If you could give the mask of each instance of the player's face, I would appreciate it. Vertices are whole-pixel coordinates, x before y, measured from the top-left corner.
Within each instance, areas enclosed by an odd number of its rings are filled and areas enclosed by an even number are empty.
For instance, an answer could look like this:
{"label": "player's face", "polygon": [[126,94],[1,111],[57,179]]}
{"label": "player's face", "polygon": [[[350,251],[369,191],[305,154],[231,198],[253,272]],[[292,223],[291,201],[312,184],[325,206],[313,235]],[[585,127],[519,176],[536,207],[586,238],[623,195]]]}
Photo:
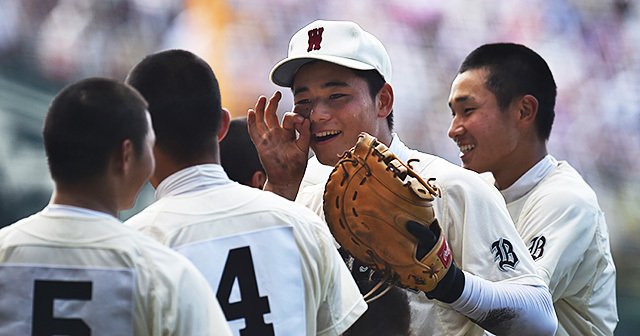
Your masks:
{"label": "player's face", "polygon": [[458,75],[453,82],[449,98],[449,104],[452,114],[452,119],[448,134],[451,139],[455,141],[459,148],[463,167],[480,173],[489,171],[495,173],[501,170],[509,169],[510,163],[509,157],[513,156],[518,142],[518,132],[511,108],[506,111],[501,111],[495,96],[485,85],[487,73],[485,69],[473,69]]}
{"label": "player's face", "polygon": [[127,209],[133,207],[138,194],[143,186],[149,179],[155,168],[155,160],[153,154],[153,150],[155,143],[155,133],[152,126],[149,114],[147,114],[148,131],[143,145],[142,152],[140,155],[134,158],[135,162],[132,166],[132,180],[130,184],[130,189],[128,193],[127,205]]}
{"label": "player's face", "polygon": [[356,76],[350,69],[327,62],[318,61],[306,65],[300,68],[296,74],[293,87],[294,101],[294,112],[310,119],[311,123],[311,138],[310,145],[321,164],[334,165],[342,153],[355,145],[360,132],[365,131],[374,136],[378,136],[381,124],[386,125],[386,119],[378,117],[374,101],[371,96],[366,81]]}

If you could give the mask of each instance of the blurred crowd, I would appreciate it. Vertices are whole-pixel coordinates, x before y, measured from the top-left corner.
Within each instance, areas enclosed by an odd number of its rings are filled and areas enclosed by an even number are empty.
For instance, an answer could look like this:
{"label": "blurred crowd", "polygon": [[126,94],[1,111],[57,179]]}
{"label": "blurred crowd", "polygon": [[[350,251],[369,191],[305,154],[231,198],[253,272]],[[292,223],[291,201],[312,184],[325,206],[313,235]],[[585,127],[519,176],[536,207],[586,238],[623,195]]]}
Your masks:
{"label": "blurred crowd", "polygon": [[[151,52],[171,48],[189,49],[210,62],[221,82],[224,103],[235,116],[244,115],[260,94],[269,95],[277,88],[267,80],[272,65],[286,56],[288,38],[299,28],[317,18],[354,20],[382,40],[392,58],[397,130],[409,146],[439,155],[457,163],[457,149],[446,135],[451,114],[446,103],[451,82],[463,57],[478,46],[486,42],[511,41],[524,44],[539,52],[549,63],[558,84],[556,118],[549,145],[551,152],[559,159],[569,160],[599,194],[610,227],[614,256],[623,274],[640,275],[634,255],[639,255],[640,231],[640,117],[640,4],[625,0],[432,1],[376,0],[345,1],[241,0],[0,0],[0,129],[3,139],[0,143],[1,226],[42,207],[49,197],[50,186],[39,138],[42,119],[49,99],[63,85],[87,76],[105,76],[122,80],[132,65]],[[640,300],[640,286],[630,276],[619,279],[626,294]],[[290,92],[283,92],[285,97],[282,112],[291,106]]]}

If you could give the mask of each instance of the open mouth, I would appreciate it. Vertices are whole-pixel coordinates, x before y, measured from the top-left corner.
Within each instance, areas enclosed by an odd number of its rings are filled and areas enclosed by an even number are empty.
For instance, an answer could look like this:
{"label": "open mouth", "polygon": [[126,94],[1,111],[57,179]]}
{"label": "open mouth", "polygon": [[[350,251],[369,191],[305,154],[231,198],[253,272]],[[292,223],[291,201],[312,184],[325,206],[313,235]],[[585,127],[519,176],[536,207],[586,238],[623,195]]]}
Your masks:
{"label": "open mouth", "polygon": [[315,141],[319,143],[327,141],[341,134],[341,131],[322,131],[324,132],[319,132],[314,134],[313,137]]}
{"label": "open mouth", "polygon": [[471,144],[467,144],[465,145],[459,145],[460,155],[460,157],[464,156],[467,153],[473,150],[476,146]]}

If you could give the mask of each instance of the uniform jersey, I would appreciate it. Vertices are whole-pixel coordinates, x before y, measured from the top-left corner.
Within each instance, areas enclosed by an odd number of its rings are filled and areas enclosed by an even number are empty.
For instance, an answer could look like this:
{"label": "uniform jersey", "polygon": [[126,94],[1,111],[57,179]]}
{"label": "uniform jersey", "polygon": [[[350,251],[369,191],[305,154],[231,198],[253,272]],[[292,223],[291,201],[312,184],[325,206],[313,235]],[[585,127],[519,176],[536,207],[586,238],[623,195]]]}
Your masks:
{"label": "uniform jersey", "polygon": [[[412,162],[412,167],[422,178],[435,178],[435,184],[440,188],[442,196],[433,202],[435,214],[452,251],[456,265],[464,271],[494,282],[507,282],[526,285],[545,286],[543,280],[536,274],[535,265],[513,224],[500,193],[484,181],[475,173],[455,165],[435,156],[408,149],[394,133],[390,149],[403,162],[418,158],[419,162]],[[415,335],[483,335],[483,330],[469,319],[451,308],[446,304],[436,300],[428,300],[425,295],[408,292],[412,314],[411,319],[411,328]],[[308,206],[321,215],[324,184],[315,184],[300,191],[296,200]]]}
{"label": "uniform jersey", "polygon": [[223,314],[204,278],[186,258],[126,226],[112,216],[80,208],[51,205],[42,211],[0,230],[0,335],[231,335]]}
{"label": "uniform jersey", "polygon": [[334,246],[331,234],[321,219],[305,208],[271,193],[241,185],[230,180],[219,165],[208,164],[188,168],[174,174],[163,181],[157,188],[157,201],[127,222],[133,226],[187,256],[204,274],[222,306],[233,331],[237,334],[242,331],[253,335],[340,335],[366,310],[366,305],[355,283]]}
{"label": "uniform jersey", "polygon": [[618,321],[616,304],[615,285],[616,272],[610,251],[608,231],[603,213],[598,204],[595,193],[582,178],[577,171],[566,162],[560,162],[548,155],[508,188],[502,191],[507,203],[508,209],[516,225],[539,269],[539,273],[547,283],[551,291],[558,320],[558,335],[612,335]]}

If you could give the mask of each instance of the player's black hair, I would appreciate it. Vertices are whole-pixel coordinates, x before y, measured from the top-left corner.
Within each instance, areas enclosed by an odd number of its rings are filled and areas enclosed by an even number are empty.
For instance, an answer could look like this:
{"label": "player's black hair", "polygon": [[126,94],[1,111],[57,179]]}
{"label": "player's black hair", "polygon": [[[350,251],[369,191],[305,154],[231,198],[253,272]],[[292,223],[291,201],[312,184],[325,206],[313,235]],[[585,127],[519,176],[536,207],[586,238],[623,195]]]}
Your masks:
{"label": "player's black hair", "polygon": [[102,176],[105,172],[111,155],[121,146],[123,141],[129,139],[133,142],[135,155],[142,155],[145,138],[149,130],[146,111],[147,103],[137,91],[129,86],[109,79],[99,78],[89,78],[67,86],[54,97],[44,121],[43,136],[45,150],[51,175],[55,182],[71,184],[80,183]]}
{"label": "player's black hair", "polygon": [[220,126],[222,110],[219,84],[210,66],[202,59],[190,52],[183,50],[169,50],[147,56],[130,71],[125,82],[137,88],[149,103],[149,110],[156,135],[156,147],[177,160],[184,162],[189,162],[197,160],[203,155],[217,150],[217,132]]}
{"label": "player's black hair", "polygon": [[[367,83],[371,97],[375,102],[375,98],[382,88],[386,82],[381,74],[376,70],[363,70],[351,69],[356,76],[362,79]],[[393,130],[394,122],[393,109],[386,119],[389,130]]]}
{"label": "player's black hair", "polygon": [[220,150],[221,164],[230,179],[245,185],[251,186],[251,178],[256,171],[265,171],[261,163],[256,149],[250,138],[247,127],[247,117],[236,118],[231,120],[228,132],[225,137],[220,143]]}
{"label": "player's black hair", "polygon": [[470,53],[461,64],[458,73],[462,73],[468,70],[483,68],[488,71],[486,86],[496,97],[501,110],[505,110],[514,99],[527,94],[534,96],[539,102],[538,112],[536,118],[536,128],[539,136],[545,141],[549,138],[555,115],[554,111],[557,92],[556,84],[551,71],[547,63],[539,54],[523,45],[511,43],[495,43],[482,45]]}

